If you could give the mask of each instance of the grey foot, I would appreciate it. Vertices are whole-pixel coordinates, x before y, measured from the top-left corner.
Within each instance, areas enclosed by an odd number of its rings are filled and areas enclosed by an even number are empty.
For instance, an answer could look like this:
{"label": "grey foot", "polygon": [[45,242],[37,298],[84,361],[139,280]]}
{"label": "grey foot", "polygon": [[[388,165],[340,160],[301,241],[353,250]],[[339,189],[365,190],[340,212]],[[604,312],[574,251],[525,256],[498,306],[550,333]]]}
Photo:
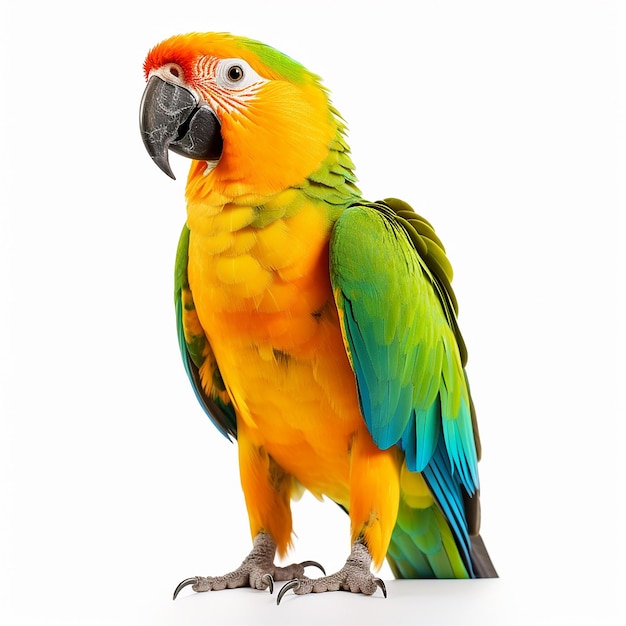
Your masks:
{"label": "grey foot", "polygon": [[304,577],[304,568],[311,565],[315,566],[325,573],[323,567],[314,561],[309,561],[284,567],[275,566],[273,561],[275,556],[276,547],[272,538],[267,533],[260,533],[254,540],[253,549],[237,569],[222,576],[210,577],[197,576],[183,580],[176,588],[173,595],[174,600],[183,588],[190,585],[194,591],[201,592],[246,587],[262,590],[269,589],[273,594],[274,581],[283,581]]}
{"label": "grey foot", "polygon": [[385,598],[387,597],[386,587],[383,581],[372,574],[370,570],[371,562],[371,556],[366,546],[361,541],[356,541],[352,547],[351,553],[343,567],[334,574],[317,579],[310,579],[306,577],[299,577],[292,580],[283,586],[277,597],[277,604],[279,604],[286,593],[291,590],[298,595],[339,590],[370,595],[374,594],[377,588],[380,588]]}

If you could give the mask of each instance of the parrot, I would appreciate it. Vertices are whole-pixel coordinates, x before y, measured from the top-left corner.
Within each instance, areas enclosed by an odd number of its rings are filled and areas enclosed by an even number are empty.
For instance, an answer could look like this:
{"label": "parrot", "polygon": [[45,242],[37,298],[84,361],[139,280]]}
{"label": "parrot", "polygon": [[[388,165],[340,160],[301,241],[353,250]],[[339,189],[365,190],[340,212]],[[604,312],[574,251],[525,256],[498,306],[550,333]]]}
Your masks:
{"label": "parrot", "polygon": [[[397,197],[368,202],[360,192],[347,139],[347,127],[321,78],[291,57],[260,41],[223,32],[194,32],[168,37],[149,51],[143,65],[145,84],[138,121],[144,146],[158,168],[173,179],[169,151],[191,159],[185,190],[186,216],[175,257],[174,292],[177,335],[184,368],[199,403],[222,436],[237,444],[239,473],[253,546],[239,566],[224,575],[188,577],[175,588],[174,599],[186,585],[196,592],[246,587],[273,592],[275,581],[283,582],[277,602],[289,591],[299,595],[342,590],[372,596],[378,589],[387,598],[386,584],[376,574],[386,559],[395,578],[424,579],[494,578],[498,576],[480,534],[480,489],[477,465],[482,451],[466,369],[467,350],[458,325],[458,304],[451,285],[452,269],[443,245],[430,222]],[[335,502],[350,518],[350,551],[344,566],[329,576],[316,560],[277,566],[293,547],[292,503],[305,493]],[[319,567],[322,577],[308,577],[304,571],[309,566]]]}

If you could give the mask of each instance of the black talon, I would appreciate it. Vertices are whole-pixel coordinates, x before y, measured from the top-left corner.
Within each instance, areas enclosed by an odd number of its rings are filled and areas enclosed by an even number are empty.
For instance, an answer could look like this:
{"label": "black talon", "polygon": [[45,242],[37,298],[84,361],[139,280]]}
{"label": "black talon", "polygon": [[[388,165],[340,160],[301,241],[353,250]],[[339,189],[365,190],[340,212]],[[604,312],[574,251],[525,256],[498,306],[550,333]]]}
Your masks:
{"label": "black talon", "polygon": [[377,579],[374,579],[374,583],[381,589],[385,598],[387,598],[387,592],[385,584],[383,580],[379,578],[375,578]]}
{"label": "black talon", "polygon": [[191,585],[195,584],[199,581],[197,577],[191,577],[193,578],[188,578],[180,582],[176,588],[173,594],[173,600],[175,600],[180,591],[185,587]]}
{"label": "black talon", "polygon": [[269,589],[270,594],[273,594],[274,588],[274,581],[273,577],[269,574],[264,574],[261,579],[262,581],[266,581]]}
{"label": "black talon", "polygon": [[309,560],[307,561],[302,562],[299,564],[303,567],[314,566],[320,569],[325,576],[326,572],[322,565],[315,561]]}
{"label": "black talon", "polygon": [[294,589],[298,589],[300,586],[300,581],[297,579],[293,579],[285,584],[282,588],[278,594],[277,599],[277,605],[279,605],[283,597],[289,590]]}

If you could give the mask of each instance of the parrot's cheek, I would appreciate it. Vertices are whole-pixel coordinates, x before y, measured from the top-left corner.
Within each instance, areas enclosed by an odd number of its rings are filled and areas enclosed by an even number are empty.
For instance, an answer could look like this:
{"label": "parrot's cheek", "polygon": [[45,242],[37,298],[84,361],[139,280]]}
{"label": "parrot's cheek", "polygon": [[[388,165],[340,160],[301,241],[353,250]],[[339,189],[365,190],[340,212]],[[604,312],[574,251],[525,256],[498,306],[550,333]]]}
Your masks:
{"label": "parrot's cheek", "polygon": [[216,161],[221,157],[223,146],[220,124],[213,110],[204,102],[199,102],[197,97],[191,91],[180,85],[170,83],[156,76],[152,76],[149,80],[143,95],[140,108],[140,128],[143,141],[147,151],[159,168],[171,177],[175,178],[169,164],[168,150],[196,160]]}

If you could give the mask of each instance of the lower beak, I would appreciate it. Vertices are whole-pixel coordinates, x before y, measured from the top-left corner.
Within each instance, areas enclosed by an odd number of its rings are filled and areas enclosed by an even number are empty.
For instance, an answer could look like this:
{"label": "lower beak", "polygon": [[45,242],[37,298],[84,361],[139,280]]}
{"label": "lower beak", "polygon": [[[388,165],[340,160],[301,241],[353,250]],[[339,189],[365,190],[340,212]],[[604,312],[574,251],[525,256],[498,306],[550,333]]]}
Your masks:
{"label": "lower beak", "polygon": [[174,175],[169,164],[168,149],[195,160],[218,160],[221,156],[223,145],[220,129],[220,124],[213,110],[205,103],[199,102],[197,97],[189,90],[181,86],[167,82],[157,76],[152,76],[147,83],[140,106],[140,128],[144,144],[149,154],[162,171],[174,179]]}

